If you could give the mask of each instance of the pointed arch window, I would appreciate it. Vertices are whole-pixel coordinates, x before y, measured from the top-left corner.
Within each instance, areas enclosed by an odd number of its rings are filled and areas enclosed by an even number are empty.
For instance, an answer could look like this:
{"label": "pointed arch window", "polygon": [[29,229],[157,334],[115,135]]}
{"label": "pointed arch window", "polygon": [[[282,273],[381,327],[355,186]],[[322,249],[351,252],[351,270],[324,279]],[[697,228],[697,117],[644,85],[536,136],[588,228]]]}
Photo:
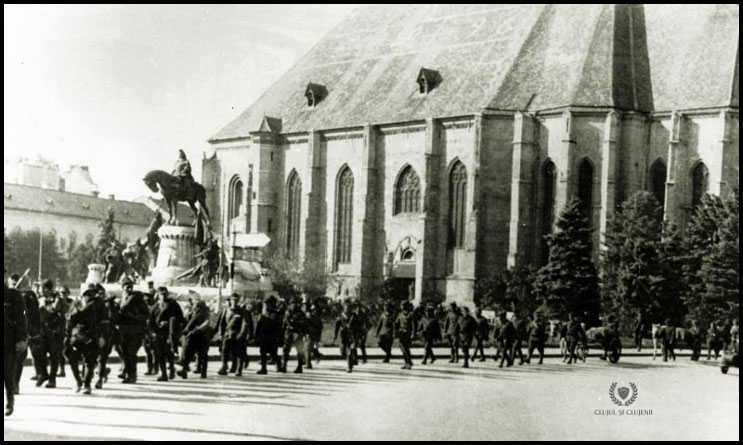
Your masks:
{"label": "pointed arch window", "polygon": [[651,192],[662,208],[664,208],[665,196],[665,187],[667,172],[666,165],[662,160],[658,159],[652,165],[649,174],[649,183]]}
{"label": "pointed arch window", "polygon": [[699,162],[694,168],[691,173],[692,177],[692,200],[691,205],[694,210],[701,202],[704,195],[708,192],[709,184],[709,170],[703,162]]}
{"label": "pointed arch window", "polygon": [[293,171],[288,179],[286,187],[286,195],[287,205],[286,212],[287,216],[286,239],[286,250],[289,258],[296,258],[299,250],[300,231],[301,223],[301,207],[302,185],[300,178],[296,171]]}
{"label": "pointed arch window", "polygon": [[336,264],[347,264],[351,262],[352,240],[353,197],[354,177],[349,167],[345,166],[339,173],[336,188],[335,234],[335,252]]}
{"label": "pointed arch window", "polygon": [[238,176],[234,176],[231,180],[229,184],[228,205],[228,221],[232,222],[231,221],[239,215],[241,203],[243,202],[243,184]]}
{"label": "pointed arch window", "polygon": [[592,223],[591,216],[592,215],[593,195],[594,169],[592,164],[588,159],[584,159],[579,165],[578,196],[582,213],[589,221],[589,225]]}
{"label": "pointed arch window", "polygon": [[464,248],[466,215],[466,199],[467,173],[464,164],[457,160],[451,169],[449,179],[449,201],[448,218],[449,222],[448,239],[448,244],[449,248]]}
{"label": "pointed arch window", "polygon": [[394,210],[393,214],[408,213],[416,213],[420,211],[420,181],[418,176],[414,169],[410,166],[406,166],[400,174],[395,187],[394,206]]}

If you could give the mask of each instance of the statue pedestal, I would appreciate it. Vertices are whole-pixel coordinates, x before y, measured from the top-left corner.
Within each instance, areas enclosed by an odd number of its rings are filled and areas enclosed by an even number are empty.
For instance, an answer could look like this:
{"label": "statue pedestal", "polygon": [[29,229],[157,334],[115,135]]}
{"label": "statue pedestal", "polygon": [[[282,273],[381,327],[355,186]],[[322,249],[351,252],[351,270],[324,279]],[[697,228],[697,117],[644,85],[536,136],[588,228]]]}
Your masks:
{"label": "statue pedestal", "polygon": [[[152,271],[151,280],[155,282],[155,285],[168,285],[172,283],[175,277],[183,273],[194,266],[196,263],[194,256],[197,252],[195,241],[195,229],[191,227],[164,225],[158,230],[158,234],[161,240],[155,268]],[[189,283],[198,282],[198,276],[191,279],[178,280],[179,283]]]}
{"label": "statue pedestal", "polygon": [[107,265],[94,263],[87,266],[89,271],[84,284],[99,284],[104,282],[106,266]]}

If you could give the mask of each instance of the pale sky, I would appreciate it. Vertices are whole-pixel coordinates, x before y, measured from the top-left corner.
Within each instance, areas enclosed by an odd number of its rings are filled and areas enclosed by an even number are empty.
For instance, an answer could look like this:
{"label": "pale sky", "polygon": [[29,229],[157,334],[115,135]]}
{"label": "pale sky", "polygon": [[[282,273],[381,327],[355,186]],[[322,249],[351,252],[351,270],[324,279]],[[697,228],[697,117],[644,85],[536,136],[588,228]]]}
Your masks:
{"label": "pale sky", "polygon": [[253,101],[357,5],[212,5],[48,6],[4,5],[4,158],[33,157],[38,154],[60,164],[62,172],[71,164],[87,164],[103,195],[113,193],[119,198],[130,199],[150,193],[140,180],[149,169],[171,169],[180,148],[185,150],[192,164],[195,179],[200,180],[202,153],[209,150],[206,140],[251,105]]}

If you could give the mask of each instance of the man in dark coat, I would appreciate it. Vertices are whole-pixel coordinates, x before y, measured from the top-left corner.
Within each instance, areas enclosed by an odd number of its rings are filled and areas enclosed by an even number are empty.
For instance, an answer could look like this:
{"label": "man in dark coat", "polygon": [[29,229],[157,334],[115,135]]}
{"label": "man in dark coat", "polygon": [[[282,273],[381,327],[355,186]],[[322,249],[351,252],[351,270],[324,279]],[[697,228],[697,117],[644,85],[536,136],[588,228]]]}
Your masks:
{"label": "man in dark coat", "polygon": [[415,336],[415,321],[412,309],[412,305],[409,301],[402,303],[402,310],[395,320],[394,330],[397,338],[398,338],[405,363],[401,369],[411,370],[413,365],[410,348],[411,346],[412,340]]}
{"label": "man in dark coat", "polygon": [[[34,291],[17,289],[22,294],[26,310],[26,315],[28,330],[28,341],[29,347],[24,348],[18,355],[16,359],[16,395],[18,395],[19,385],[26,358],[28,357],[28,350],[31,349],[32,357],[40,352],[40,348],[31,345],[34,343],[39,344],[41,339],[40,335],[41,333],[39,307],[39,301]],[[43,373],[40,368],[41,359],[33,358],[33,362],[35,370],[35,374],[31,380],[36,380],[38,376]]]}
{"label": "man in dark coat", "polygon": [[137,354],[147,333],[147,321],[150,314],[150,310],[144,298],[144,293],[133,290],[133,283],[130,281],[124,281],[123,286],[122,302],[119,312],[119,328],[121,336],[121,347],[124,363],[124,377],[122,383],[128,384],[132,384],[136,383],[137,377]]}
{"label": "man in dark coat", "polygon": [[676,338],[676,328],[672,325],[671,318],[665,320],[662,336],[662,351],[663,361],[666,362],[671,358],[674,362],[676,359],[675,353],[674,351]]}
{"label": "man in dark coat", "polygon": [[234,370],[237,376],[242,376],[243,363],[245,344],[249,335],[248,316],[244,308],[239,305],[240,295],[234,294],[229,297],[229,307],[224,310],[220,316],[217,323],[217,331],[220,337],[222,344],[222,365],[217,374],[224,376],[228,374],[229,361],[232,361],[232,366],[230,370]]}
{"label": "man in dark coat", "polygon": [[484,352],[484,344],[490,336],[490,325],[487,318],[482,315],[482,309],[478,307],[475,311],[475,318],[477,325],[477,330],[475,335],[476,343],[475,351],[471,358],[474,360],[478,357],[479,352],[480,360],[482,362],[486,360]]}
{"label": "man in dark coat", "polygon": [[566,332],[568,355],[568,359],[567,364],[572,364],[574,360],[577,363],[578,358],[576,354],[576,350],[579,343],[583,343],[587,342],[587,338],[586,333],[575,314],[570,314],[570,320],[567,325]]}
{"label": "man in dark coat", "polygon": [[430,306],[426,308],[424,317],[421,320],[419,324],[419,330],[424,342],[424,358],[421,364],[426,365],[429,358],[432,365],[436,359],[433,351],[433,346],[437,340],[441,339],[441,332],[439,320],[435,315],[434,308]]}
{"label": "man in dark coat", "polygon": [[393,340],[393,330],[395,318],[393,312],[393,308],[391,304],[387,304],[377,324],[376,331],[376,335],[379,341],[379,346],[385,353],[384,363],[390,363]]}
{"label": "man in dark coat", "polygon": [[261,368],[256,374],[263,375],[267,374],[267,364],[269,357],[273,359],[279,372],[282,367],[281,360],[277,353],[281,342],[281,330],[282,326],[278,316],[276,305],[276,298],[270,297],[263,303],[262,312],[256,324],[255,337],[259,347]]}
{"label": "man in dark coat", "polygon": [[530,322],[529,317],[527,316],[517,320],[515,325],[516,331],[516,336],[514,340],[512,355],[514,361],[518,355],[519,359],[519,365],[523,365],[526,361],[526,359],[522,351],[522,346],[523,342],[527,340],[527,328]]}
{"label": "man in dark coat", "polygon": [[170,298],[170,295],[166,287],[158,287],[158,294],[160,300],[151,313],[149,320],[150,328],[155,332],[154,343],[156,356],[156,360],[160,367],[161,374],[157,381],[167,381],[175,377],[175,371],[174,364],[177,353],[180,334],[184,318],[182,310],[179,304],[175,300]]}
{"label": "man in dark coat", "polygon": [[282,372],[286,372],[286,370],[292,348],[295,349],[297,357],[297,366],[293,373],[303,373],[304,353],[304,340],[307,334],[308,330],[309,321],[306,315],[301,309],[299,301],[291,300],[283,322],[283,333],[284,337],[283,342],[283,351]]}
{"label": "man in dark coat", "polygon": [[[146,362],[147,370],[143,375],[155,375],[159,366],[157,363],[154,348],[154,332],[147,323],[143,343],[146,356]],[[148,284],[148,290],[144,295],[144,300],[148,309],[148,319],[157,304],[156,291],[151,280]]]}
{"label": "man in dark coat", "polygon": [[98,378],[95,384],[95,389],[102,389],[103,385],[111,371],[107,366],[109,356],[116,347],[120,343],[118,325],[118,321],[120,309],[119,305],[116,301],[115,295],[107,295],[105,289],[99,285],[98,290],[97,302],[99,330],[103,343],[99,349],[98,366]]}
{"label": "man in dark coat", "polygon": [[5,416],[9,416],[13,414],[14,410],[14,398],[16,391],[16,384],[15,371],[17,360],[17,356],[27,347],[28,333],[28,329],[24,302],[20,293],[16,290],[8,287],[5,281],[6,279],[7,270],[5,268],[4,273],[4,379],[6,398],[7,398]]}
{"label": "man in dark coat", "polygon": [[535,312],[533,321],[527,326],[528,351],[527,362],[530,363],[535,348],[539,354],[539,360],[538,364],[542,365],[544,354],[544,347],[547,337],[546,324],[540,313]]}
{"label": "man in dark coat", "polygon": [[640,352],[642,348],[642,338],[645,328],[645,321],[643,316],[642,311],[638,311],[635,321],[634,326],[634,339],[636,347],[638,352]]}
{"label": "man in dark coat", "polygon": [[[59,286],[57,291],[58,297],[55,304],[55,308],[62,317],[66,325],[66,316],[74,300],[70,296],[70,289],[66,286]],[[66,378],[65,370],[66,360],[64,354],[60,354],[60,359],[58,377],[62,378]]]}
{"label": "man in dark coat", "polygon": [[[82,298],[74,303],[68,314],[66,327],[67,331],[65,337],[64,350],[77,386],[76,392],[83,390],[83,394],[91,394],[91,384],[99,349],[104,343],[104,339],[100,338],[98,317],[99,313],[97,299],[97,290],[88,288],[83,294]],[[84,362],[84,375],[80,375],[80,361]]]}
{"label": "man in dark coat", "polygon": [[459,325],[458,323],[458,319],[460,315],[456,303],[452,302],[448,313],[445,320],[444,329],[447,340],[448,341],[451,353],[450,363],[458,362],[459,358],[459,334],[457,330]]}
{"label": "man in dark coat", "polygon": [[[56,380],[60,357],[62,354],[64,339],[64,331],[65,323],[63,317],[54,307],[57,297],[56,293],[44,291],[44,305],[39,309],[40,323],[40,341],[42,353],[39,359],[41,360],[40,367],[44,373],[38,376],[36,386],[39,387],[48,379],[47,388],[56,388]],[[47,372],[47,362],[50,366],[48,374]]]}
{"label": "man in dark coat", "polygon": [[186,380],[190,362],[197,358],[197,370],[200,374],[202,379],[206,378],[206,365],[209,342],[213,330],[209,327],[210,316],[210,312],[208,307],[204,301],[199,300],[195,305],[183,330],[184,343],[183,348],[183,354],[181,363],[182,369],[176,374]]}
{"label": "man in dark coat", "polygon": [[500,316],[501,322],[501,327],[499,333],[499,340],[503,346],[503,355],[500,362],[499,367],[502,368],[504,363],[506,363],[508,367],[512,367],[514,359],[513,355],[513,348],[517,333],[516,334],[516,329],[511,321],[507,319],[507,315],[504,311]]}
{"label": "man in dark coat", "polygon": [[469,368],[469,351],[478,328],[476,319],[470,314],[470,308],[464,306],[462,315],[459,317],[458,322],[459,341],[464,357],[464,361],[463,368]]}
{"label": "man in dark coat", "polygon": [[312,370],[312,361],[313,357],[319,362],[322,357],[318,347],[321,341],[323,326],[322,314],[320,307],[316,304],[311,306],[309,311],[307,345],[306,360],[307,358],[307,368]]}

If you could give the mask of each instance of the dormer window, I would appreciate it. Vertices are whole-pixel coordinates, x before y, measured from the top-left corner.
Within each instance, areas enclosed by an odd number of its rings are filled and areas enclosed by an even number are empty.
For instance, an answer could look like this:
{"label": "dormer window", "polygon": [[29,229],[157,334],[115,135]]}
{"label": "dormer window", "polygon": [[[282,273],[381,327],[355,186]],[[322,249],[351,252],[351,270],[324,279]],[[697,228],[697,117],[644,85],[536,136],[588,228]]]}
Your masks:
{"label": "dormer window", "polygon": [[438,71],[424,68],[421,68],[417,80],[420,95],[426,95],[431,91],[438,86],[442,79]]}
{"label": "dormer window", "polygon": [[323,85],[312,83],[308,83],[305,93],[305,96],[307,100],[307,105],[309,108],[313,108],[323,100],[327,95],[327,89]]}

